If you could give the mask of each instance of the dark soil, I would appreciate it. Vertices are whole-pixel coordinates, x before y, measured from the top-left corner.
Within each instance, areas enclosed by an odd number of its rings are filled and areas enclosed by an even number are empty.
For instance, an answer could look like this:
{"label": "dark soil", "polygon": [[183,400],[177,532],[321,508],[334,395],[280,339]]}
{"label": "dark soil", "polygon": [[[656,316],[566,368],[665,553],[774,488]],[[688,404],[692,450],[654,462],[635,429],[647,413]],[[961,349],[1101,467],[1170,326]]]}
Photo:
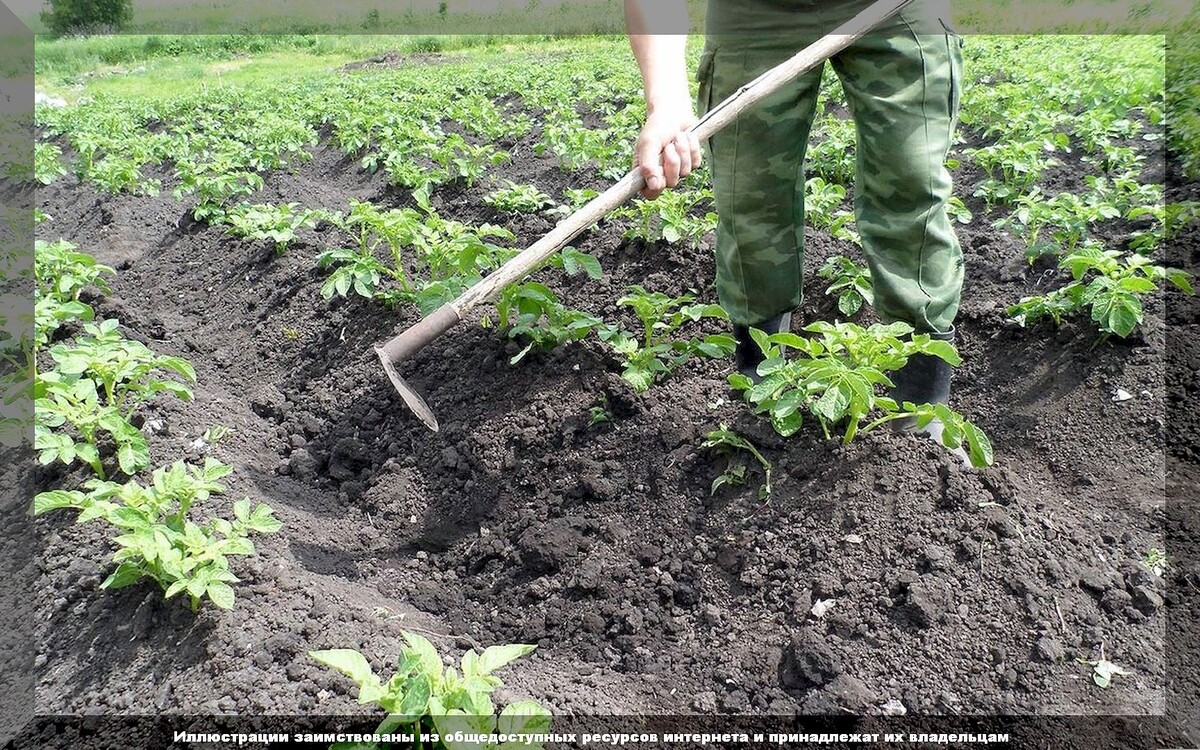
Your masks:
{"label": "dark soil", "polygon": [[[966,470],[936,444],[879,430],[844,448],[810,428],[785,441],[741,405],[724,381],[728,361],[691,364],[640,398],[631,394],[610,354],[590,341],[507,364],[517,346],[471,320],[401,367],[437,412],[443,429],[433,434],[407,411],[384,376],[370,347],[418,320],[409,308],[394,313],[361,300],[322,301],[313,257],[335,239],[330,231],[308,232],[284,255],[187,220],[188,204],[161,197],[107,196],[64,179],[40,192],[39,207],[53,217],[43,234],[62,236],[121,270],[99,310],[159,352],[187,356],[200,374],[195,402],[156,401],[156,462],[209,454],[235,466],[229,495],[269,502],[286,524],[283,532],[259,541],[260,556],[237,561],[237,608],[194,613],[147,584],[112,593],[99,590],[112,548],[98,525],[74,526],[65,512],[40,519],[38,713],[362,713],[350,682],[313,662],[309,649],[361,649],[382,673],[398,653],[402,628],[427,633],[446,654],[502,642],[537,643],[535,654],[507,668],[501,701],[530,696],[559,713],[872,714],[896,700],[915,714],[1155,714],[1166,707],[1165,582],[1137,564],[1151,547],[1163,547],[1165,466],[1164,299],[1156,295],[1141,336],[1099,344],[1087,323],[1023,330],[1006,321],[1004,307],[1050,282],[969,198],[978,218],[959,232],[968,260],[953,403],[992,436],[998,463],[991,470]],[[574,244],[602,259],[607,274],[599,281],[545,275],[571,305],[611,317],[627,284],[712,298],[711,248],[649,247],[621,240],[619,228],[603,224]],[[308,165],[271,175],[260,199],[342,209],[351,197],[400,206],[410,199],[327,144]],[[758,503],[756,465],[749,488],[708,492],[727,460],[699,450],[704,434],[724,422],[751,438],[774,463],[774,495]],[[520,142],[506,171],[547,190],[603,184],[564,174]],[[837,313],[814,271],[838,243],[810,233],[805,320],[830,319]],[[494,221],[479,186],[438,191],[440,213],[467,222]],[[1130,673],[1099,690],[1080,659],[1096,660],[1101,652]],[[509,221],[524,247],[551,227],[544,218]],[[215,424],[232,428],[223,441],[198,447],[192,441]],[[613,423],[588,426],[588,412],[604,398]],[[1060,186],[1083,185],[1082,164]],[[823,618],[811,613],[817,600],[833,601]],[[46,471],[46,486],[73,479]],[[1114,403],[1117,387],[1134,398]]]}

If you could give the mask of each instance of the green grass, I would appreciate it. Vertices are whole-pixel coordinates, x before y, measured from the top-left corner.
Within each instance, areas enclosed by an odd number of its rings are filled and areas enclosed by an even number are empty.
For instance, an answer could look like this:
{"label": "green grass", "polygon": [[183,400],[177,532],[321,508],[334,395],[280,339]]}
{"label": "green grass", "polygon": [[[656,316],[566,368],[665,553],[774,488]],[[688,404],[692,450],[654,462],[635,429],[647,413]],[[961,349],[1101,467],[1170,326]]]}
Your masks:
{"label": "green grass", "polygon": [[1187,26],[1193,33],[1183,33],[1171,37],[1168,44],[1167,65],[1167,100],[1170,117],[1168,121],[1169,142],[1173,150],[1180,155],[1184,174],[1190,178],[1200,177],[1200,10],[1189,18]]}
{"label": "green grass", "polygon": [[[546,0],[495,0],[467,3],[449,0],[446,14],[438,13],[438,0],[411,0],[396,2],[373,0],[345,0],[336,4],[320,0],[295,0],[286,4],[229,0],[161,0],[154,4],[134,3],[134,20],[125,33],[239,34],[380,33],[435,35],[470,35],[500,32],[508,34],[531,32],[540,34],[617,33],[624,29],[619,5],[611,0]],[[39,17],[27,15],[24,20],[36,34],[49,31]],[[697,12],[702,12],[703,0],[689,0]]]}
{"label": "green grass", "polygon": [[[500,64],[512,55],[568,55],[591,48],[603,53],[619,47],[623,61],[631,70],[637,70],[624,36],[444,36],[304,35],[253,37],[206,36],[176,37],[124,35],[56,40],[38,39],[36,84],[39,91],[73,102],[98,96],[155,100],[168,99],[206,89],[232,87],[247,89],[309,79],[327,79],[347,63],[364,61],[393,51],[403,55],[439,52],[451,57],[489,56]],[[689,46],[693,67],[702,45],[701,37],[693,37]]]}
{"label": "green grass", "polygon": [[1015,33],[1048,34],[1164,34],[1177,32],[1179,21],[1193,11],[1193,0],[1157,0],[1142,2],[1138,0],[1115,0],[1084,2],[1069,0],[1046,2],[1039,0],[956,0],[952,5],[955,23],[962,32],[982,34],[1010,34]]}
{"label": "green grass", "polygon": [[528,37],[474,36],[302,35],[132,35],[61,38],[37,37],[35,71],[40,90],[68,96],[80,86],[134,94],[153,94],[154,86],[195,80],[208,75],[221,75],[224,81],[256,81],[271,73],[302,74],[331,70],[346,63],[370,58],[393,50],[402,53],[450,51],[536,41]]}

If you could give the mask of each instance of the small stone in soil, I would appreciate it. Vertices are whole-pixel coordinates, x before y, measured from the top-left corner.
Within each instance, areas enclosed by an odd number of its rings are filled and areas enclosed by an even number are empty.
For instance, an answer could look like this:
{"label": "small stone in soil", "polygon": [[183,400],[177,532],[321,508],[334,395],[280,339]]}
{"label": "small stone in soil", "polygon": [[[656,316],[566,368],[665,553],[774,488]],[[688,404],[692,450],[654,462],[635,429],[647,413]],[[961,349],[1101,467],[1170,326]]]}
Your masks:
{"label": "small stone in soil", "polygon": [[318,463],[314,456],[306,449],[303,448],[292,451],[288,461],[291,473],[299,479],[306,480],[315,477],[319,469]]}
{"label": "small stone in soil", "polygon": [[1089,568],[1080,572],[1079,581],[1081,587],[1097,594],[1102,594],[1112,586],[1111,578],[1109,574],[1096,568]]}
{"label": "small stone in soil", "polygon": [[706,691],[696,695],[692,702],[692,707],[698,712],[704,714],[716,714],[718,707],[717,694],[712,691]]}
{"label": "small stone in soil", "polygon": [[1059,640],[1048,638],[1040,638],[1036,645],[1036,650],[1037,654],[1043,661],[1052,662],[1058,662],[1063,660],[1066,656],[1065,649]]}
{"label": "small stone in soil", "polygon": [[1154,590],[1145,586],[1137,586],[1132,593],[1133,603],[1135,607],[1147,616],[1151,615],[1163,606],[1164,602],[1163,598]]}
{"label": "small stone in soil", "polygon": [[805,713],[830,714],[843,714],[847,711],[860,715],[879,704],[878,697],[859,679],[849,675],[840,675],[815,693],[809,696],[802,705]]}
{"label": "small stone in soil", "polygon": [[794,637],[782,654],[779,670],[780,681],[785,688],[800,689],[807,689],[825,684],[842,672],[842,665],[839,657],[829,646],[824,638],[814,631],[807,630],[800,635]]}

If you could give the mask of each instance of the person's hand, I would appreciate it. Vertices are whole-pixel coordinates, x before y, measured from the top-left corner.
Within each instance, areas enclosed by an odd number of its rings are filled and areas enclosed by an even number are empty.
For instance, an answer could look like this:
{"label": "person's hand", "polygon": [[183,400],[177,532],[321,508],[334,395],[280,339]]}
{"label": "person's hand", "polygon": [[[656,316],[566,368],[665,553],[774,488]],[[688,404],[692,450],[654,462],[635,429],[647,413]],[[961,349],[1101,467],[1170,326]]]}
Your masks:
{"label": "person's hand", "polygon": [[654,106],[650,112],[636,142],[633,167],[639,167],[646,184],[641,193],[647,199],[655,199],[667,188],[673,188],[702,163],[702,153],[699,141],[692,129],[698,123],[690,100],[681,99]]}

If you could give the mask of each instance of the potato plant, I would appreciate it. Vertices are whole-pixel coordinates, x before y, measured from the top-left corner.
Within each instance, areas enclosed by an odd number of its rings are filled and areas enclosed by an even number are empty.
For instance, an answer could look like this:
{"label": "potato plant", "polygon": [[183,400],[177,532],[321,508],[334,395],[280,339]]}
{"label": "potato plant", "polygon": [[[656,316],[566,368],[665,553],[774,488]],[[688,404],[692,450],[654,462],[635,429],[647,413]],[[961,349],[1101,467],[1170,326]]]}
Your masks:
{"label": "potato plant", "polygon": [[819,118],[814,129],[817,136],[808,147],[806,153],[806,170],[816,174],[826,183],[844,185],[851,184],[855,176],[856,133],[853,120],[840,118],[830,115],[825,115]]}
{"label": "potato plant", "polygon": [[473,92],[467,95],[447,100],[444,115],[448,119],[461,123],[465,130],[487,141],[494,141],[517,138],[527,133],[531,126],[530,118],[523,113],[501,112],[495,103],[482,92]]}
{"label": "potato plant", "polygon": [[38,294],[66,301],[77,300],[82,290],[91,285],[103,291],[109,291],[103,276],[115,273],[112,268],[98,263],[91,255],[78,251],[77,246],[62,239],[52,243],[35,239],[34,268]]}
{"label": "potato plant", "polygon": [[538,282],[531,281],[520,284],[510,285],[504,289],[496,304],[500,328],[506,330],[509,338],[527,341],[526,346],[509,360],[514,366],[535,348],[549,350],[568,342],[579,341],[605,326],[601,319],[578,310],[569,308],[562,304],[550,288]]}
{"label": "potato plant", "polygon": [[736,457],[743,454],[749,455],[760,465],[764,473],[764,481],[755,492],[760,501],[766,500],[772,493],[771,477],[772,465],[752,442],[731,429],[725,423],[718,428],[707,433],[701,445],[702,449],[711,450],[728,457],[729,463],[724,471],[711,484],[710,495],[714,495],[721,487],[745,485],[747,479],[746,475],[747,465],[745,461],[736,461]]}
{"label": "potato plant", "polygon": [[993,204],[1011,202],[1032,188],[1047,169],[1061,164],[1060,160],[1050,155],[1060,143],[1048,143],[1040,139],[1014,139],[1002,141],[989,146],[968,150],[967,154],[989,177],[976,195],[984,198],[990,209]]}
{"label": "potato plant", "polygon": [[39,373],[34,382],[34,445],[40,464],[48,465],[58,462],[70,466],[78,460],[88,464],[100,478],[107,477],[100,450],[101,435],[106,432],[115,446],[118,466],[126,475],[132,475],[150,465],[149,445],[145,435],[126,418],[117,407],[103,402],[95,381],[85,378],[64,376],[58,372]]}
{"label": "potato plant", "polygon": [[633,224],[624,233],[625,239],[638,239],[652,243],[661,240],[671,244],[683,244],[696,248],[704,236],[717,227],[717,214],[709,210],[701,214],[697,209],[701,203],[712,199],[711,190],[678,190],[666,191],[653,201],[637,198],[630,206],[613,212],[613,217],[633,219]]}
{"label": "potato plant", "polygon": [[[510,359],[510,364],[516,364],[535,348],[548,350],[572,341],[580,341],[591,333],[607,329],[606,324],[599,318],[565,306],[547,285],[533,281],[506,286],[496,302],[499,326],[504,329],[509,338],[527,341],[527,345]],[[602,278],[602,269],[597,259],[570,246],[551,256],[545,265],[561,268],[569,277],[584,273],[593,279]],[[485,317],[483,323],[486,328],[491,325],[491,318]]]}
{"label": "potato plant", "polygon": [[268,204],[251,204],[244,202],[226,211],[223,220],[227,225],[226,233],[248,239],[273,242],[277,254],[282,255],[290,244],[295,240],[297,231],[303,228],[315,227],[321,219],[330,216],[326,212],[315,210],[299,209],[299,203],[291,202],[276,205]]}
{"label": "potato plant", "polygon": [[[82,460],[100,477],[106,476],[100,448],[104,434],[115,448],[118,467],[130,475],[150,464],[149,449],[145,436],[130,421],[138,404],[165,390],[187,399],[191,395],[185,384],[159,378],[157,372],[174,372],[187,380],[195,380],[191,365],[179,358],[157,357],[140,343],[125,340],[117,330],[116,320],[86,326],[78,339],[57,344],[48,352],[55,366],[48,372],[38,373],[32,359],[24,369],[31,375],[11,384],[23,398],[28,397],[28,383],[32,383],[34,446],[41,464],[63,463],[68,466]],[[103,276],[113,272],[68,242],[35,243],[34,349],[47,345],[60,324],[92,319],[92,309],[77,299],[86,287],[107,288]]]}
{"label": "potato plant", "polygon": [[[335,295],[347,296],[350,292],[394,306],[402,302],[414,304],[425,315],[456,296],[481,277],[483,271],[495,269],[512,255],[512,250],[490,243],[488,238],[513,239],[512,233],[501,227],[486,224],[480,227],[470,227],[460,222],[444,219],[433,212],[421,212],[412,208],[382,210],[366,202],[352,201],[349,214],[331,219],[357,241],[357,247],[334,248],[317,255],[317,266],[333,270],[321,289],[322,296],[327,299]],[[386,250],[390,257],[390,265],[379,258],[380,250]],[[383,285],[388,279],[395,285]]]}
{"label": "potato plant", "polygon": [[859,265],[845,256],[836,255],[828,258],[819,270],[817,275],[831,282],[826,291],[826,295],[837,295],[839,312],[848,317],[856,314],[864,303],[874,305],[874,295],[869,268]]}
{"label": "potato plant", "polygon": [[176,200],[181,200],[185,196],[195,193],[199,199],[192,211],[194,220],[216,225],[224,221],[229,207],[235,199],[247,197],[261,189],[264,183],[263,178],[257,172],[242,168],[232,159],[225,157],[206,162],[184,162],[177,164],[176,175],[178,182],[173,194]]}
{"label": "potato plant", "polygon": [[131,475],[150,465],[150,456],[146,437],[130,422],[139,405],[161,393],[168,393],[189,401],[193,395],[185,383],[161,378],[158,373],[174,373],[190,383],[196,380],[192,365],[182,358],[157,356],[141,343],[125,339],[117,330],[117,320],[106,320],[97,325],[87,324],[83,335],[72,341],[55,345],[49,352],[56,369],[38,375],[34,382],[35,414],[35,446],[42,464],[58,462],[69,465],[81,460],[91,466],[99,477],[106,476],[100,452],[100,433],[107,433],[115,445],[117,463],[123,473]]}
{"label": "potato plant", "polygon": [[510,180],[503,180],[504,187],[496,189],[485,196],[484,202],[501,213],[512,214],[532,214],[553,205],[552,198],[534,185],[520,185]]}
{"label": "potato plant", "polygon": [[97,263],[91,255],[78,251],[75,245],[62,240],[52,243],[35,239],[34,268],[35,281],[34,320],[35,346],[42,347],[49,343],[58,329],[66,323],[78,320],[92,320],[94,316],[92,308],[79,300],[81,293],[90,286],[104,292],[109,290],[104,276],[114,273],[113,269]]}
{"label": "potato plant", "polygon": [[705,319],[728,320],[728,314],[717,304],[690,304],[695,299],[691,294],[673,298],[659,292],[650,293],[639,285],[633,285],[627,294],[618,300],[618,304],[631,307],[642,325],[642,332],[634,333],[614,327],[600,330],[600,337],[625,361],[622,376],[637,393],[642,393],[695,355],[716,358],[730,356],[737,343],[730,334],[718,334],[688,338],[677,338],[676,334],[688,323],[695,323]]}
{"label": "potato plant", "polygon": [[1104,221],[1120,218],[1122,214],[1118,208],[1096,196],[1090,196],[1086,199],[1071,193],[1062,193],[1048,199],[1037,186],[1014,201],[1014,210],[1008,217],[997,220],[993,225],[999,228],[1015,227],[1018,235],[1027,244],[1026,257],[1031,264],[1044,255],[1060,256],[1073,252],[1086,237],[1091,226]]}
{"label": "potato plant", "polygon": [[[533,147],[537,155],[552,154],[557,157],[559,168],[569,172],[577,172],[590,167],[595,168],[604,178],[612,180],[619,179],[629,167],[632,145],[627,137],[614,137],[613,129],[590,128],[584,125],[574,111],[551,110],[543,124],[542,139]],[[626,131],[616,130],[623,136]],[[566,101],[575,101],[573,96]]]}
{"label": "potato plant", "polygon": [[[889,421],[913,417],[922,428],[935,419],[942,423],[941,442],[949,449],[966,448],[973,466],[989,466],[993,460],[991,444],[984,432],[944,405],[901,403],[876,393],[876,386],[893,386],[887,373],[900,369],[913,354],[931,355],[957,366],[961,361],[954,347],[948,342],[932,339],[926,334],[914,334],[908,323],[876,324],[866,328],[854,324],[817,322],[803,328],[814,336],[808,339],[791,333],[768,334],[752,328],[751,335],[766,357],[757,370],[762,379],[757,384],[741,373],[730,374],[729,381],[759,413],[767,414],[775,430],[784,437],[794,434],[802,427],[806,413],[816,420],[828,440],[834,430],[844,424],[843,443],[848,444],[860,432],[868,432]],[[881,417],[863,427],[873,410],[883,413]]]}
{"label": "potato plant", "polygon": [[567,218],[600,194],[597,190],[586,188],[580,188],[576,189],[568,188],[563,191],[563,197],[566,202],[545,210],[548,215]]}
{"label": "potato plant", "polygon": [[447,136],[443,143],[427,155],[438,166],[419,187],[431,183],[436,185],[461,180],[468,186],[472,186],[486,171],[488,167],[506,163],[512,159],[508,153],[488,145],[474,145],[467,143],[458,133]]}
{"label": "potato plant", "polygon": [[173,373],[188,382],[196,382],[194,367],[184,358],[158,355],[139,342],[125,338],[118,330],[119,320],[108,319],[96,324],[86,324],[83,333],[72,341],[58,344],[48,351],[56,364],[57,372],[68,378],[85,377],[94,381],[102,390],[105,402],[128,419],[139,405],[164,391],[186,401],[192,398],[191,390],[182,382],[161,378],[157,373]]}
{"label": "potato plant", "polygon": [[[55,368],[35,376],[33,387],[35,412],[34,447],[43,466],[58,462],[70,466],[78,460],[88,464],[99,477],[106,477],[101,448],[102,435],[107,434],[114,446],[117,463],[123,474],[132,475],[150,464],[149,446],[145,436],[131,421],[139,405],[163,392],[189,401],[192,394],[186,383],[164,378],[159,374],[173,373],[187,382],[195,382],[195,371],[183,358],[157,356],[141,343],[124,338],[117,329],[119,324],[117,320],[105,320],[98,324],[86,324],[83,333],[75,339],[57,344],[48,351]],[[85,268],[84,277],[96,271],[93,266],[82,263],[63,268]],[[50,288],[58,290],[72,289],[73,285],[54,282]],[[34,305],[44,305],[47,297],[40,297]],[[89,307],[80,318],[90,318]]]}
{"label": "potato plant", "polygon": [[839,208],[846,198],[847,192],[843,186],[835,183],[828,183],[821,177],[813,177],[805,182],[805,218],[814,227],[828,231],[834,238],[854,244],[860,244],[860,237],[854,227],[855,218],[853,212]]}
{"label": "potato plant", "polygon": [[1132,232],[1129,249],[1142,255],[1152,253],[1167,243],[1175,240],[1187,227],[1200,220],[1200,201],[1183,201],[1141,206],[1130,209],[1125,218],[1132,221],[1148,218],[1151,220],[1151,228]]}
{"label": "potato plant", "polygon": [[[375,673],[365,656],[352,649],[313,650],[309,655],[315,660],[347,676],[358,685],[358,703],[373,704],[388,713],[376,730],[375,734],[408,734],[417,744],[422,733],[437,733],[443,738],[440,745],[452,750],[499,750],[500,746],[454,743],[445,739],[456,732],[476,734],[530,734],[547,733],[551,725],[551,712],[533,701],[520,701],[509,704],[498,715],[491,694],[504,683],[493,674],[514,660],[532,652],[536,646],[518,644],[488,647],[479,653],[472,649],[463,654],[459,669],[445,668],[436,648],[424,636],[402,630],[405,645],[400,652],[394,673],[384,679]],[[366,750],[362,745],[337,744],[330,750]]]}
{"label": "potato plant", "polygon": [[125,193],[136,195],[157,196],[161,188],[159,181],[145,178],[142,173],[143,161],[136,158],[125,157],[113,154],[96,161],[91,167],[87,176],[91,183],[101,190],[112,194]]}
{"label": "potato plant", "polygon": [[250,535],[275,533],[283,526],[266,503],[253,506],[247,497],[234,503],[232,520],[215,516],[202,526],[188,517],[193,505],[226,490],[217,480],[229,474],[232,468],[209,457],[202,468],[180,462],[154,471],[148,487],[134,481],[121,484],[93,479],[84,484],[85,491],[55,490],[38,494],[33,504],[36,516],[53,510],[69,508],[80,511],[77,524],[99,519],[112,526],[118,548],[112,559],[119,565],[100,585],[105,589],[120,589],[148,577],[161,585],[166,599],[186,592],[192,609],[196,611],[205,597],[220,609],[231,609],[236,597],[230,584],[240,580],[228,569],[230,556],[257,554]]}
{"label": "potato plant", "polygon": [[50,185],[59,177],[66,174],[68,170],[62,163],[62,152],[60,147],[53,143],[42,141],[35,142],[33,166],[34,170],[33,179],[41,185]]}
{"label": "potato plant", "polygon": [[1144,317],[1143,297],[1157,290],[1164,280],[1190,296],[1195,293],[1188,272],[1155,264],[1144,255],[1124,253],[1118,250],[1106,249],[1095,243],[1088,243],[1061,260],[1060,267],[1069,270],[1073,281],[1047,294],[1025,297],[1007,309],[1007,314],[1022,327],[1044,318],[1050,318],[1058,326],[1064,318],[1088,312],[1104,338],[1115,334],[1125,339],[1140,325]]}

